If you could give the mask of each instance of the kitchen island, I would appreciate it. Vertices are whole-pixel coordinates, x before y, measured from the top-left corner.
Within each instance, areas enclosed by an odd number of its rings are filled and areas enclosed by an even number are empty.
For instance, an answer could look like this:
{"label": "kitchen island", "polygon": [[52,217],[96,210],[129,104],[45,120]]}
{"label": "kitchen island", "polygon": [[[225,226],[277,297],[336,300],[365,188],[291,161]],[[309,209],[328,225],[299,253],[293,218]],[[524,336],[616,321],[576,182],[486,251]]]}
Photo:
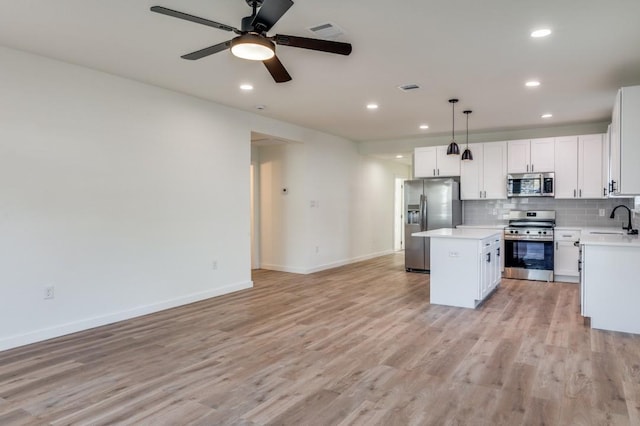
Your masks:
{"label": "kitchen island", "polygon": [[430,255],[431,260],[430,283],[430,303],[469,308],[476,308],[496,288],[500,281],[500,244],[503,237],[502,231],[497,229],[463,229],[443,228],[434,230],[414,233],[411,236],[422,237],[429,237],[431,246]]}
{"label": "kitchen island", "polygon": [[581,237],[580,242],[582,253],[581,260],[582,264],[581,279],[581,312],[584,317],[591,317],[591,328],[640,334],[640,281],[638,277],[638,265],[640,265],[640,240],[637,235],[615,234],[588,234]]}

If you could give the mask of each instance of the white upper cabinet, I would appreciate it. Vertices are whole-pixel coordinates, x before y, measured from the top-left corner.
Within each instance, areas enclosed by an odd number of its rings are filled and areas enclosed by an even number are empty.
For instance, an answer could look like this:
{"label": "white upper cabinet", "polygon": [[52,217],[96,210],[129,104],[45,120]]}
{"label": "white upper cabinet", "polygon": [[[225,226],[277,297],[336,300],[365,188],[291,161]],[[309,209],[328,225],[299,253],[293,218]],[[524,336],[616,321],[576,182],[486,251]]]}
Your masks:
{"label": "white upper cabinet", "polygon": [[540,138],[529,140],[516,140],[508,142],[508,173],[514,173],[549,172],[553,172],[555,167],[555,138]]}
{"label": "white upper cabinet", "polygon": [[438,176],[460,176],[460,171],[461,155],[448,155],[446,154],[448,146],[437,146],[437,170]]}
{"label": "white upper cabinet", "polygon": [[622,87],[618,92],[613,110],[610,137],[610,175],[609,186],[612,190],[613,195],[640,195],[640,168],[637,161],[640,157],[640,119],[640,86]]}
{"label": "white upper cabinet", "polygon": [[435,147],[427,147],[415,148],[414,153],[414,177],[418,178],[423,177],[437,177],[460,176],[460,155],[453,155],[449,156],[446,154],[447,146],[439,146]]}
{"label": "white upper cabinet", "polygon": [[524,173],[529,172],[531,159],[530,158],[530,140],[514,140],[508,142],[508,173]]}
{"label": "white upper cabinet", "polygon": [[555,154],[556,158],[555,185],[555,198],[562,199],[586,198],[595,199],[605,197],[603,178],[603,134],[598,134],[588,135],[561,137],[556,138]]}
{"label": "white upper cabinet", "polygon": [[474,144],[470,144],[469,147],[473,155],[473,160],[469,161],[461,161],[461,199],[466,200],[491,199],[506,199],[507,151],[507,142],[489,142],[491,143]]}
{"label": "white upper cabinet", "polygon": [[592,199],[603,198],[606,196],[605,183],[605,177],[603,174],[603,134],[588,135],[578,136],[578,194],[579,198],[588,198]]}
{"label": "white upper cabinet", "polygon": [[602,166],[603,192],[604,196],[608,197],[610,193],[610,181],[611,177],[609,160],[610,162],[611,130],[611,123],[607,128],[607,132],[603,135],[602,152]]}
{"label": "white upper cabinet", "polygon": [[473,160],[469,161],[461,161],[460,194],[461,200],[472,200],[483,199],[484,184],[483,181],[483,160],[484,144],[470,144],[469,147],[473,156]]}
{"label": "white upper cabinet", "polygon": [[566,137],[560,137],[556,138],[555,155],[555,161],[558,166],[555,172],[555,198],[560,199],[572,199],[578,197],[578,136],[568,136]]}
{"label": "white upper cabinet", "polygon": [[431,177],[436,176],[437,161],[436,160],[436,147],[422,147],[420,148],[415,148],[414,153],[414,177],[418,178],[423,177]]}
{"label": "white upper cabinet", "polygon": [[531,172],[554,172],[555,168],[555,138],[540,138],[540,139],[531,139]]}

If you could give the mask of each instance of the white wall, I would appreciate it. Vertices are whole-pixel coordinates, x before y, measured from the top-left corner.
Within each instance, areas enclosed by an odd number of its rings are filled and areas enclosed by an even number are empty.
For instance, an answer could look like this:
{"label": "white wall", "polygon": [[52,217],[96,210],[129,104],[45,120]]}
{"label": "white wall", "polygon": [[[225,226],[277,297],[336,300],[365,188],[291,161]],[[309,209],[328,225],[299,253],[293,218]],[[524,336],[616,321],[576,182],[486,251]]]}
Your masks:
{"label": "white wall", "polygon": [[[291,175],[286,179],[292,191],[279,220],[290,224],[283,266],[307,272],[381,254],[391,249],[393,174],[407,174],[409,168],[366,158],[358,154],[354,142],[99,72],[0,47],[2,74],[0,81],[0,235],[0,350],[233,291],[251,286],[249,196],[250,135],[252,130],[303,143],[301,152],[288,157]],[[44,301],[44,287],[55,285],[55,299]],[[309,199],[319,200],[320,208],[310,213]],[[364,220],[355,217],[369,210]]]}
{"label": "white wall", "polygon": [[[251,286],[249,244],[249,184],[250,132],[246,115],[211,103],[90,70],[1,48],[0,59],[3,69],[0,84],[0,276],[0,348],[6,348]],[[48,285],[55,285],[55,299],[43,300],[43,288]],[[212,260],[218,261],[218,269],[213,271]]]}
{"label": "white wall", "polygon": [[[393,249],[394,195],[395,176],[408,177],[409,170],[408,166],[360,155],[354,143],[335,137],[326,136],[319,141],[311,137],[303,143],[261,147],[259,155],[260,163],[261,256],[263,268],[299,273],[308,273],[391,253]],[[282,188],[288,188],[284,194]]]}

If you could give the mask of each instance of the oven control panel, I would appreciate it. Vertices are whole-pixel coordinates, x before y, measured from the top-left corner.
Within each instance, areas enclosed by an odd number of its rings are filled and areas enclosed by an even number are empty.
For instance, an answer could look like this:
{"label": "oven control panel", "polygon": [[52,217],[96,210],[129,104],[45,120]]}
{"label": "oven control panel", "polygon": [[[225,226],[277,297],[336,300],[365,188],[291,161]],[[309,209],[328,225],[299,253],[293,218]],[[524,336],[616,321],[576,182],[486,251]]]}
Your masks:
{"label": "oven control panel", "polygon": [[536,240],[553,241],[553,237],[554,233],[553,229],[535,228],[505,228],[505,240]]}

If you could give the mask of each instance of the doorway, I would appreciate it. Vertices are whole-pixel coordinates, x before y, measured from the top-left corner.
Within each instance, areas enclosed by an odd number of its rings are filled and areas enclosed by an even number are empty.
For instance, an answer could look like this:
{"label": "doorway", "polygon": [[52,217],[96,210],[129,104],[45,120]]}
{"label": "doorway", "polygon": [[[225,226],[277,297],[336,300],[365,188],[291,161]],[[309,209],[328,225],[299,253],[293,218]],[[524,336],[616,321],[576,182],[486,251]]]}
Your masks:
{"label": "doorway", "polygon": [[401,177],[396,176],[395,181],[394,211],[394,251],[400,251],[404,250],[404,183],[406,179]]}
{"label": "doorway", "polygon": [[259,219],[258,200],[257,196],[258,193],[256,189],[259,188],[259,183],[257,173],[258,165],[257,161],[252,160],[250,166],[250,227],[251,249],[251,270],[260,269],[259,231],[259,227],[257,223]]}

